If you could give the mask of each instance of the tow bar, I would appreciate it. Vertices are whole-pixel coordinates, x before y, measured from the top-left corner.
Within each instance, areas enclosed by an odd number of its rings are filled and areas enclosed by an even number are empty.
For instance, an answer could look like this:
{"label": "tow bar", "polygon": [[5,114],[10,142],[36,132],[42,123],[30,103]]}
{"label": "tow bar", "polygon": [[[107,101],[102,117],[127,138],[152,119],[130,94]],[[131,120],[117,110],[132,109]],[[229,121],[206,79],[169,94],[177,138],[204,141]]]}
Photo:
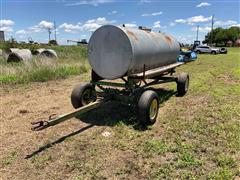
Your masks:
{"label": "tow bar", "polygon": [[[37,121],[30,123],[34,126],[31,129],[34,131],[39,131],[47,128],[51,126],[53,126],[70,119],[74,117],[76,117],[89,111],[98,107],[106,102],[107,101],[100,100],[98,100],[94,102],[79,108],[69,113],[57,116],[54,115],[56,114],[51,115],[48,120],[43,120]],[[56,117],[53,117],[54,116]]]}

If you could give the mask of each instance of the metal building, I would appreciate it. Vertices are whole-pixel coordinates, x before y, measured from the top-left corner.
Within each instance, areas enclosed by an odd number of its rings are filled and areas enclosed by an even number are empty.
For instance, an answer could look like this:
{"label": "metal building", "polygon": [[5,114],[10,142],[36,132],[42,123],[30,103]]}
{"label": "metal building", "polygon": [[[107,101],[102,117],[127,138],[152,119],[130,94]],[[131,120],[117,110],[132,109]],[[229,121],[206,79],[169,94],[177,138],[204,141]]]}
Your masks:
{"label": "metal building", "polygon": [[0,43],[3,42],[5,42],[4,31],[0,31]]}

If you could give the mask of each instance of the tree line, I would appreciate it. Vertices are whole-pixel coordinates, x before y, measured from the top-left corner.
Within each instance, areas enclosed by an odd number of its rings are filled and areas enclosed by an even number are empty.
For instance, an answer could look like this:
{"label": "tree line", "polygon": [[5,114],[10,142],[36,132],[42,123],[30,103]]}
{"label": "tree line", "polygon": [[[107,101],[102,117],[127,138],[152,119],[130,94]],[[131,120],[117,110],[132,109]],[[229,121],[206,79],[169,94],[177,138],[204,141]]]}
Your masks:
{"label": "tree line", "polygon": [[211,44],[211,40],[213,44],[216,44],[216,46],[227,46],[228,41],[232,41],[233,45],[236,41],[236,40],[240,38],[240,27],[231,27],[226,29],[222,28],[219,27],[210,32],[206,35],[204,40],[203,43],[206,44]]}

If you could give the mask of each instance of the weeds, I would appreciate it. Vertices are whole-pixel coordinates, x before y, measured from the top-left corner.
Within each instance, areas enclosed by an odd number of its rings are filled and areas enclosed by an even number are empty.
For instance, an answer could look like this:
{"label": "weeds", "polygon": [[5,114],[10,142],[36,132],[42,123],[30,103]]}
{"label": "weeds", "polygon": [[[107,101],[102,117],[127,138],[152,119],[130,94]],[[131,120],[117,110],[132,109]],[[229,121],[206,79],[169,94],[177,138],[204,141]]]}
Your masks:
{"label": "weeds", "polygon": [[150,140],[146,142],[144,146],[144,151],[149,153],[162,154],[166,152],[167,152],[168,149],[165,143],[161,140]]}
{"label": "weeds", "polygon": [[72,47],[57,46],[53,48],[58,52],[59,59],[41,58],[34,57],[31,61],[27,61],[18,63],[7,63],[5,59],[0,59],[0,84],[13,84],[33,82],[42,82],[50,80],[61,79],[66,78],[72,75],[78,75],[82,73],[86,73],[90,69],[87,61],[86,60],[86,49],[83,47],[76,47],[72,46]]}
{"label": "weeds", "polygon": [[230,169],[226,168],[219,168],[213,171],[208,175],[208,179],[215,180],[229,180],[234,178],[234,174],[233,173]]}
{"label": "weeds", "polygon": [[179,159],[177,163],[178,168],[182,168],[192,166],[197,166],[201,165],[201,161],[195,158],[193,155],[188,152],[183,152],[185,153],[181,153],[179,156]]}
{"label": "weeds", "polygon": [[5,158],[2,162],[2,163],[4,166],[9,165],[11,165],[13,162],[17,157],[17,153],[18,152],[14,151],[10,153],[10,155]]}
{"label": "weeds", "polygon": [[40,156],[37,156],[33,158],[31,162],[34,163],[35,166],[40,167],[47,163],[48,162],[52,160],[52,159],[51,155],[44,155]]}

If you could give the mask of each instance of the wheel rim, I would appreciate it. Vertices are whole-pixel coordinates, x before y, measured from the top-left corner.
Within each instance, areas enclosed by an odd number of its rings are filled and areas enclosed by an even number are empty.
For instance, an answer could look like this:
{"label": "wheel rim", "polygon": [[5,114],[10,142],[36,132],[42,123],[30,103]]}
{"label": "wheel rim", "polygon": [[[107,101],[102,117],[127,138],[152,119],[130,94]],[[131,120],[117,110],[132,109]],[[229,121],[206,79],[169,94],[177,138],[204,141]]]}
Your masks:
{"label": "wheel rim", "polygon": [[84,105],[86,105],[94,101],[94,97],[95,98],[93,90],[89,89],[86,89],[83,93],[81,97],[81,103]]}
{"label": "wheel rim", "polygon": [[150,106],[149,115],[151,120],[155,119],[155,118],[157,115],[158,102],[157,99],[153,99],[153,101],[152,101]]}
{"label": "wheel rim", "polygon": [[189,84],[189,78],[187,78],[185,84],[185,92],[189,91],[188,90]]}

